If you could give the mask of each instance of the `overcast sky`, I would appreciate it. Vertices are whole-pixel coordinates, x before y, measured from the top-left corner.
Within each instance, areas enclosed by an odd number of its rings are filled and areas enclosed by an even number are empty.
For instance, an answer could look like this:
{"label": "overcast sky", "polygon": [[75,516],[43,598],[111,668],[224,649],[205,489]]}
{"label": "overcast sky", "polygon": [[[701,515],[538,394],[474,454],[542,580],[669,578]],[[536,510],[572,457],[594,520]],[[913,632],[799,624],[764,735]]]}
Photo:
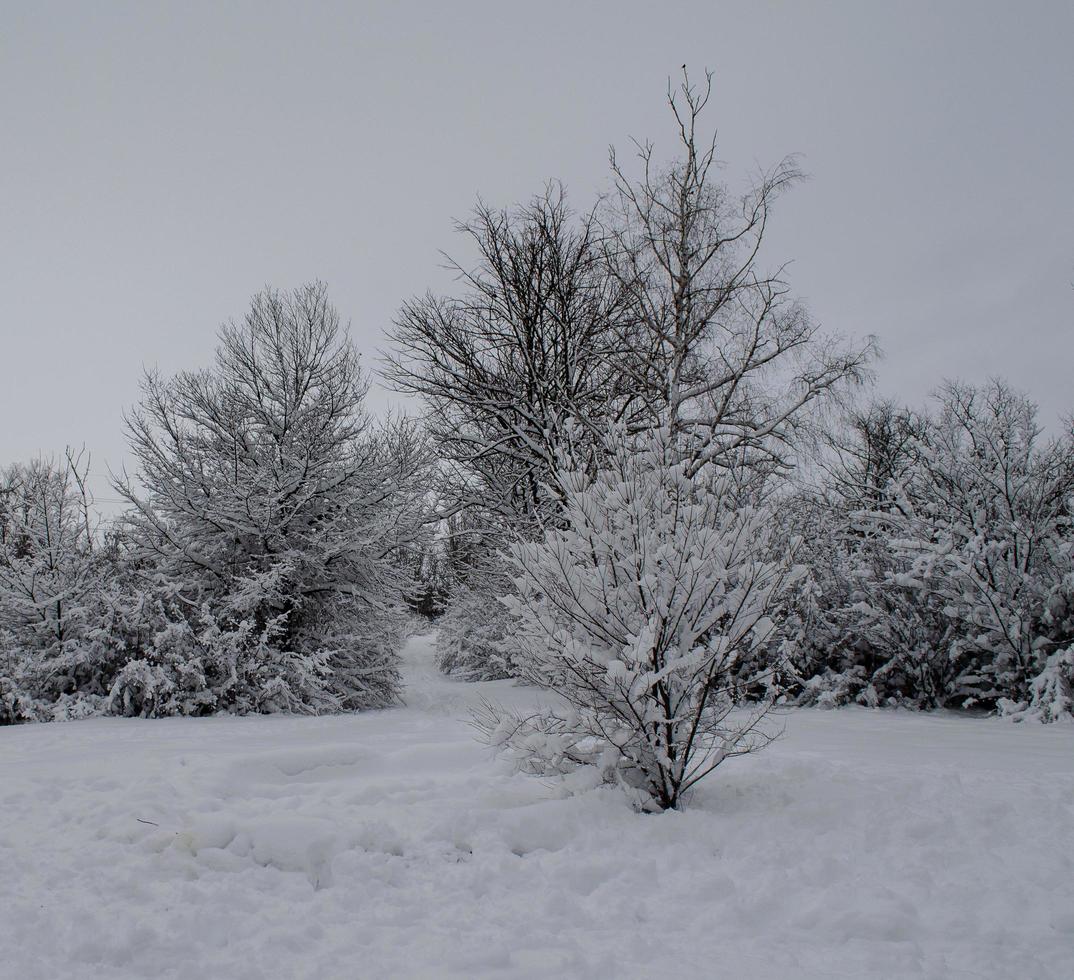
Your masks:
{"label": "overcast sky", "polygon": [[[607,146],[646,136],[670,150],[675,140],[663,100],[666,81],[683,64],[717,71],[711,112],[730,180],[796,152],[812,178],[783,200],[775,217],[772,255],[793,260],[789,280],[824,327],[850,335],[877,334],[887,355],[879,367],[881,391],[917,403],[946,375],[978,381],[999,373],[1033,394],[1048,425],[1074,409],[1074,2],[1044,3],[627,3],[210,3],[2,3],[0,43],[0,464],[83,443],[94,453],[94,488],[107,498],[106,466],[125,461],[121,412],[134,402],[143,365],[171,371],[208,364],[219,322],[242,313],[259,287],[325,279],[370,367],[396,309],[407,296],[451,284],[440,269],[439,250],[458,251],[450,221],[467,213],[476,195],[503,206],[527,198],[550,177],[561,178],[580,207],[608,187]],[[382,410],[391,397],[378,391],[372,404]]]}

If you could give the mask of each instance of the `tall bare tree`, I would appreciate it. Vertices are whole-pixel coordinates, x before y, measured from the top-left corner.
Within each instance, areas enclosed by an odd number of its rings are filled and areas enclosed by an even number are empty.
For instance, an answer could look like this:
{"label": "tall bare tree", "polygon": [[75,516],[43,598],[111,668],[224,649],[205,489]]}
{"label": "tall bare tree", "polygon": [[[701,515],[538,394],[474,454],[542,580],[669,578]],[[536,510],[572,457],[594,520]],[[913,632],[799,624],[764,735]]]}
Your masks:
{"label": "tall bare tree", "polygon": [[620,364],[630,377],[632,398],[639,402],[638,425],[666,424],[686,440],[692,472],[714,462],[724,466],[785,464],[796,430],[807,417],[804,410],[845,383],[862,381],[874,350],[871,339],[854,348],[824,336],[802,305],[791,297],[782,265],[769,272],[762,267],[762,250],[774,202],[802,177],[794,158],[786,158],[737,196],[719,179],[715,134],[705,138],[699,122],[712,94],[712,72],[707,72],[703,86],[693,86],[684,68],[682,83],[666,96],[678,132],[679,154],[669,166],[660,166],[652,142],[635,142],[640,173],[632,176],[613,149],[610,156],[616,191],[604,209],[606,265],[626,306],[634,344],[641,344],[640,356]]}

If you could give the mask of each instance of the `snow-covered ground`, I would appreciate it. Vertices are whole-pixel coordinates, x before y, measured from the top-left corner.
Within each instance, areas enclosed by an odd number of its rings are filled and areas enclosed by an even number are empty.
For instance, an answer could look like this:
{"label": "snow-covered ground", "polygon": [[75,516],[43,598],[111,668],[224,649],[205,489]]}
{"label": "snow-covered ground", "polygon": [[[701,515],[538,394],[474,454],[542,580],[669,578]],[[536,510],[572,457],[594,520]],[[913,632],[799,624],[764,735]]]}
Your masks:
{"label": "snow-covered ground", "polygon": [[473,738],[467,706],[482,696],[518,703],[536,694],[504,684],[463,685],[439,678],[431,665],[431,637],[417,637],[407,649],[408,708],[352,716],[93,721],[0,729],[0,974],[5,980],[103,978],[660,977],[974,977],[1074,977],[1074,731],[951,717],[851,710],[789,714],[784,738],[764,752],[725,764],[681,814],[637,815],[615,791],[603,788],[568,797],[553,783],[512,773]]}

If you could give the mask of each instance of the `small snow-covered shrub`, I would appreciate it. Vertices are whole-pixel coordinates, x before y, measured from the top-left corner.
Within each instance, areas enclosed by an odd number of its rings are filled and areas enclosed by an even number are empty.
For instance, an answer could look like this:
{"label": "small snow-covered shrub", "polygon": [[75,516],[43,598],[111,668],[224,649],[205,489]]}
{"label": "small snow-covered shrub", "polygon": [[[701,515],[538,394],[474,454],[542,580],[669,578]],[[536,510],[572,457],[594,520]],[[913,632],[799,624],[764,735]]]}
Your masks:
{"label": "small snow-covered shrub", "polygon": [[1042,604],[1043,608],[1034,631],[1036,637],[1035,652],[1042,667],[1029,684],[1028,697],[1020,702],[1005,698],[999,703],[1000,714],[1019,721],[1030,719],[1043,722],[1074,721],[1074,569],[1071,562],[1074,542],[1065,542],[1059,554],[1053,557],[1069,569],[1059,582],[1055,583]]}
{"label": "small snow-covered shrub", "polygon": [[280,651],[271,643],[280,626],[272,623],[258,633],[247,620],[232,629],[221,625],[206,607],[196,622],[181,620],[165,623],[140,656],[128,661],[118,673],[109,693],[109,711],[114,714],[151,716],[204,714],[222,710],[237,712],[314,710],[339,706],[328,688],[324,657],[305,657]]}
{"label": "small snow-covered shrub", "polygon": [[1014,702],[1008,699],[1002,699],[999,706],[1001,714],[1016,721],[1029,719],[1046,723],[1060,721],[1071,722],[1074,718],[1074,645],[1051,653],[1042,670],[1030,683],[1028,700],[1021,702]]}
{"label": "small snow-covered shrub", "polygon": [[31,695],[22,677],[20,659],[12,648],[4,642],[10,638],[0,637],[0,725],[4,725],[36,720],[40,706]]}
{"label": "small snow-covered shrub", "polygon": [[457,592],[449,608],[439,620],[436,653],[437,666],[443,673],[467,680],[495,680],[513,676],[512,643],[515,626],[513,618],[494,592],[486,588],[473,589],[462,586]]}
{"label": "small snow-covered shrub", "polygon": [[398,679],[395,654],[406,618],[393,610],[353,617],[349,624],[339,610],[318,633],[307,625],[308,632],[293,646],[288,644],[284,614],[258,628],[252,616],[238,620],[221,615],[207,600],[195,615],[185,611],[173,595],[156,601],[152,635],[125,660],[109,689],[105,709],[113,714],[153,716],[265,712],[318,713],[383,706],[393,700]]}
{"label": "small snow-covered shrub", "polygon": [[968,662],[955,643],[957,633],[942,601],[895,571],[890,563],[876,557],[876,542],[859,542],[851,556],[858,568],[843,605],[827,610],[828,622],[841,632],[842,676],[848,680],[857,675],[863,680],[853,700],[864,705],[887,704],[926,709],[941,707],[961,696],[960,683]]}
{"label": "small snow-covered shrub", "polygon": [[789,559],[771,552],[771,512],[738,505],[728,484],[690,475],[677,458],[673,439],[663,429],[638,441],[622,438],[598,476],[567,470],[558,475],[565,497],[562,529],[550,529],[541,540],[511,548],[517,595],[504,600],[517,618],[520,676],[559,695],[562,706],[528,718],[490,708],[475,720],[491,743],[512,750],[525,770],[559,774],[581,767],[594,767],[604,780],[624,787],[642,808],[677,808],[688,790],[725,760],[762,745],[768,738],[759,726],[768,705],[743,706],[740,694],[767,668],[759,663],[748,677],[737,669],[772,647],[774,624],[767,613],[793,575]]}
{"label": "small snow-covered shrub", "polygon": [[514,621],[499,598],[515,590],[509,570],[497,546],[504,534],[495,530],[495,517],[487,513],[473,509],[447,519],[440,543],[448,605],[437,623],[436,661],[439,671],[460,679],[474,681],[503,679],[512,676]]}
{"label": "small snow-covered shrub", "polygon": [[409,634],[410,619],[404,603],[390,601],[374,606],[365,601],[344,597],[321,622],[312,624],[302,637],[301,649],[309,650],[318,658],[324,657],[328,690],[341,710],[361,710],[388,706],[397,703],[400,683],[398,652]]}

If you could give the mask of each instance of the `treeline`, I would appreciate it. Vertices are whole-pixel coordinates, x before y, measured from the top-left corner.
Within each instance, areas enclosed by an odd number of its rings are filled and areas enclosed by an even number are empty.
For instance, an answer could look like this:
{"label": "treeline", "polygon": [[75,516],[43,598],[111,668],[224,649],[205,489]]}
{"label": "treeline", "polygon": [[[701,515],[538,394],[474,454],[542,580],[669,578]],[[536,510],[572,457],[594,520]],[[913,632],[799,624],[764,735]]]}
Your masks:
{"label": "treeline", "polygon": [[389,703],[396,694],[396,653],[410,608],[439,616],[440,668],[466,678],[518,676],[556,691],[572,709],[535,718],[485,717],[487,735],[537,772],[592,766],[656,806],[670,806],[715,764],[758,743],[757,712],[732,710],[777,701],[972,708],[1047,720],[1071,716],[1074,673],[1074,434],[1044,439],[1029,399],[997,381],[980,388],[947,383],[926,411],[867,401],[873,346],[824,335],[767,257],[764,241],[775,203],[801,176],[788,159],[735,192],[720,178],[714,144],[698,128],[710,89],[685,82],[668,96],[680,146],[667,165],[646,142],[630,163],[612,155],[614,190],[589,212],[574,213],[558,184],[516,209],[479,208],[459,229],[474,254],[456,265],[459,289],[406,302],[391,331],[383,378],[424,405],[421,421],[374,422],[361,411],[366,381],[322,285],[258,295],[244,321],[225,327],[212,370],[146,379],[141,404],[126,420],[138,478],[117,483],[129,509],[104,535],[94,532],[78,460],[11,468],[0,490],[0,710],[8,721],[107,711],[128,714],[347,709]]}

